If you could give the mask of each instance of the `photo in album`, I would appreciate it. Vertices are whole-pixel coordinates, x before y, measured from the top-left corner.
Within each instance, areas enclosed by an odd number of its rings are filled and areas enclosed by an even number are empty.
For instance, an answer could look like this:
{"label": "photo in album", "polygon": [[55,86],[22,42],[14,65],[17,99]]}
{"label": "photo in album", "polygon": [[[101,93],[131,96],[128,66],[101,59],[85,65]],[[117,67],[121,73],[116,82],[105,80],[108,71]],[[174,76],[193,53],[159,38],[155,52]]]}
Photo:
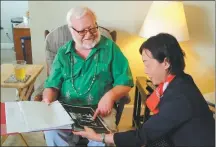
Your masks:
{"label": "photo in album", "polygon": [[95,130],[96,132],[100,133],[104,132],[105,133],[111,132],[110,131],[107,126],[103,121],[101,117],[97,116],[95,120],[94,121],[93,116],[95,111],[90,107],[74,106],[62,103],[62,105],[71,117],[75,123],[72,126],[73,130],[75,131],[79,131],[84,129],[84,126],[86,126]]}

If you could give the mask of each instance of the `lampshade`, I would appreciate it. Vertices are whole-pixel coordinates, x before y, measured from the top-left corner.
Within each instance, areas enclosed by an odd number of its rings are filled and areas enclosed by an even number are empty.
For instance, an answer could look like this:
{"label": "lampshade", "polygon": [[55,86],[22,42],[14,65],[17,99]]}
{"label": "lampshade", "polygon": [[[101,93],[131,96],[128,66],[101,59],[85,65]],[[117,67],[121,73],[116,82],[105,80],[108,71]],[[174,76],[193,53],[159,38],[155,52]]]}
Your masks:
{"label": "lampshade", "polygon": [[176,39],[180,42],[189,40],[189,35],[188,31],[187,22],[185,16],[183,3],[180,1],[153,1],[152,5],[151,6],[145,19],[141,29],[139,35],[144,38],[148,38],[152,36],[156,35],[159,33],[168,33],[176,37]]}

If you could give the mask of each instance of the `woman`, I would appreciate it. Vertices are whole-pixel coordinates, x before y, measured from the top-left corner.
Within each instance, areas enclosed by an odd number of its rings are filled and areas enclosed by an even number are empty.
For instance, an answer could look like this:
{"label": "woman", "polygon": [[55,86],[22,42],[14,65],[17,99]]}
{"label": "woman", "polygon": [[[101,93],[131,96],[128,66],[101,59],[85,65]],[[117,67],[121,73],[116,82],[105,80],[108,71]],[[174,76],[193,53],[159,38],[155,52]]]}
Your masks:
{"label": "woman", "polygon": [[184,57],[184,53],[181,48],[175,37],[169,34],[162,33],[148,39],[148,40],[141,45],[140,50],[144,64],[146,73],[153,83],[153,84],[158,86],[154,92],[149,97],[146,102],[147,107],[155,114],[147,120],[139,130],[135,130],[124,132],[120,132],[112,134],[96,134],[92,129],[85,127],[85,131],[77,132],[73,133],[89,139],[97,141],[102,141],[106,143],[113,143],[117,146],[139,146],[148,145],[160,138],[165,137],[174,144],[174,146],[215,146],[215,129],[213,116],[204,98],[190,75],[184,73],[185,64]]}

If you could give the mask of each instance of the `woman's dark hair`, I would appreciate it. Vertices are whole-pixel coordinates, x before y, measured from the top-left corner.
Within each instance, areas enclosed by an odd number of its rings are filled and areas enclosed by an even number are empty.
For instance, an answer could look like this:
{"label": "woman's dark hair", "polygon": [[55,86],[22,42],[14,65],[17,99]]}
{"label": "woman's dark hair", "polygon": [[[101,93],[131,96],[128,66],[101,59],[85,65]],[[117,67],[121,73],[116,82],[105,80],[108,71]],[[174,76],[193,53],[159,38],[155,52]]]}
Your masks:
{"label": "woman's dark hair", "polygon": [[142,51],[145,50],[149,50],[151,53],[154,59],[155,59],[160,63],[162,63],[164,60],[166,58],[170,64],[169,71],[170,73],[175,75],[179,74],[183,72],[185,67],[185,63],[184,58],[185,54],[183,50],[181,48],[176,38],[173,36],[169,34],[165,33],[161,33],[159,34],[151,37],[146,41],[142,44],[139,50],[140,54],[142,54]]}

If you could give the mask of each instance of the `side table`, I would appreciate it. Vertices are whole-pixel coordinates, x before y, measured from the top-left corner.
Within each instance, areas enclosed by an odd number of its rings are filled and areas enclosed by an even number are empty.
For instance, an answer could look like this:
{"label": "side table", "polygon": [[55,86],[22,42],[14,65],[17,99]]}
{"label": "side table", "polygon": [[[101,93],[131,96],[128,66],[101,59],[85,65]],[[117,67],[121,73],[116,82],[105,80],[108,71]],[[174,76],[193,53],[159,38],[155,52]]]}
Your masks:
{"label": "side table", "polygon": [[[20,83],[5,83],[4,81],[8,79],[11,75],[12,74],[14,74],[14,69],[13,64],[1,64],[1,87],[6,88],[15,88],[18,90],[19,100],[22,101],[29,100],[31,93],[32,95],[34,84],[36,79],[43,69],[44,67],[43,65],[39,65],[29,64],[26,65],[26,73],[27,75],[31,75],[29,79],[24,83],[18,82]],[[1,135],[1,145],[3,144],[9,135]],[[24,138],[22,134],[18,134],[21,138],[23,142],[24,142],[26,146],[28,146],[27,143]],[[1,126],[1,132],[3,128],[7,126]]]}

